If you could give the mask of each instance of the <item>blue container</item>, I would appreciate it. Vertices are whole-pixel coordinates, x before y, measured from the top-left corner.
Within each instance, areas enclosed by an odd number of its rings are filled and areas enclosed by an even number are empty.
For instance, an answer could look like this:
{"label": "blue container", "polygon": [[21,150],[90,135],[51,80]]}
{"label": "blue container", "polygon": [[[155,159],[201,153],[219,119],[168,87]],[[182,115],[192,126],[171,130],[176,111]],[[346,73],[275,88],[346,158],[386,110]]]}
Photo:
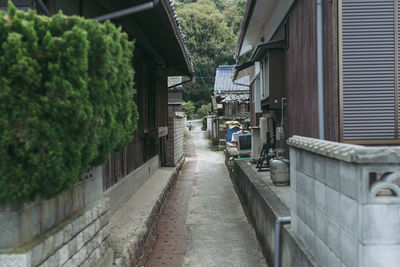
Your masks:
{"label": "blue container", "polygon": [[227,135],[226,140],[227,142],[231,142],[232,140],[232,134],[237,132],[241,130],[241,128],[239,126],[229,127],[229,125],[227,125]]}

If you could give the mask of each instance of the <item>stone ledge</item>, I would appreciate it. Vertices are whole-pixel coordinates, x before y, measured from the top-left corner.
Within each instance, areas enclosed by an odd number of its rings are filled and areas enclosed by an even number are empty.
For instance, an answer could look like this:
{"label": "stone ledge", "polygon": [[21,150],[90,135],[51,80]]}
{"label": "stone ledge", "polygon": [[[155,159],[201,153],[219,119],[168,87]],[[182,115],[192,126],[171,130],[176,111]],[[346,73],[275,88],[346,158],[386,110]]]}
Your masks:
{"label": "stone ledge", "polygon": [[114,251],[114,266],[137,266],[145,256],[145,249],[151,238],[152,233],[162,206],[182,165],[178,163],[178,167],[174,168],[163,167],[157,170],[138,190],[113,216],[110,221],[110,244]]}
{"label": "stone ledge", "polygon": [[[290,216],[290,212],[287,201],[283,201],[282,196],[278,196],[278,194],[271,183],[266,183],[265,178],[269,179],[267,172],[257,172],[253,167],[249,165],[249,161],[233,161],[234,167],[230,172],[231,179],[234,185],[243,207],[246,210],[261,246],[268,265],[273,266],[274,244],[274,236],[275,220],[279,217]],[[282,266],[291,266],[295,267],[300,266],[318,266],[315,260],[302,241],[298,239],[293,231],[291,225],[285,225],[282,229],[282,254],[281,258]],[[229,163],[229,158],[234,155],[230,154],[231,149],[226,149],[226,163]]]}
{"label": "stone ledge", "polygon": [[398,164],[400,161],[400,147],[387,147],[383,146],[375,147],[369,147],[335,142],[305,137],[297,136],[295,135],[287,140],[287,144],[290,146],[301,149],[331,158],[343,161],[357,163],[364,163],[368,164],[373,163]]}

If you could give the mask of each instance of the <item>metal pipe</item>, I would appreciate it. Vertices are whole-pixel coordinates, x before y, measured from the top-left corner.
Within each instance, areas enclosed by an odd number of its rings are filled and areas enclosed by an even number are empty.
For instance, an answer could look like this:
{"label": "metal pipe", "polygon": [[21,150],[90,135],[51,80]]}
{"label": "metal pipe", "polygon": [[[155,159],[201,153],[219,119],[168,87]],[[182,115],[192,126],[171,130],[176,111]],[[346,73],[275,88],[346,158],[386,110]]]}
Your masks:
{"label": "metal pipe", "polygon": [[193,79],[189,79],[191,80],[187,80],[182,82],[168,87],[168,89],[169,89],[179,86],[183,85],[190,82],[193,82]]}
{"label": "metal pipe", "polygon": [[249,84],[245,84],[233,82],[233,84],[241,86],[251,87],[250,86]]}
{"label": "metal pipe", "polygon": [[281,225],[283,224],[287,224],[291,222],[291,217],[278,217],[275,221],[275,233],[274,259],[274,267],[280,267],[280,247],[281,247],[280,243],[280,239]]}
{"label": "metal pipe", "polygon": [[324,84],[323,61],[323,5],[322,0],[317,0],[317,51],[318,85],[318,110],[319,132],[319,139],[325,139],[324,106]]}
{"label": "metal pipe", "polygon": [[98,21],[104,21],[110,19],[110,20],[132,14],[140,12],[146,10],[151,9],[157,6],[159,2],[159,0],[152,0],[154,1],[150,2],[135,6],[121,10],[117,11],[107,14],[97,17],[93,18],[93,20]]}
{"label": "metal pipe", "polygon": [[281,127],[283,127],[284,115],[284,111],[285,103],[284,103],[286,100],[286,98],[281,98]]}
{"label": "metal pipe", "polygon": [[42,0],[36,0],[36,1],[40,8],[46,16],[51,16],[51,14],[47,7],[46,6],[43,2]]}

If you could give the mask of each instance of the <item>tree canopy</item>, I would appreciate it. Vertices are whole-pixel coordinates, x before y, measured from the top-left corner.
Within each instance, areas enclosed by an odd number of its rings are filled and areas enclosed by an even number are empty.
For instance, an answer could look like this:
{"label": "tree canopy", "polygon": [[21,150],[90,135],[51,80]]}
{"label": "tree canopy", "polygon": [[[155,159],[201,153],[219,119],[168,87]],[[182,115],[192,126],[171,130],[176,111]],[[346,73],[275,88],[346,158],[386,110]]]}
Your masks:
{"label": "tree canopy", "polygon": [[185,100],[192,100],[197,107],[209,102],[213,87],[216,68],[220,65],[231,64],[235,63],[233,56],[241,18],[243,14],[245,0],[181,0],[175,3],[176,11],[181,23],[182,29],[187,39],[187,45],[192,57],[196,73],[197,85],[187,88],[184,96]]}
{"label": "tree canopy", "polygon": [[215,69],[219,64],[234,63],[233,55],[235,44],[235,37],[232,29],[228,27],[228,23],[222,13],[216,6],[214,2],[210,0],[199,0],[196,2],[185,4],[177,8],[177,13],[180,19],[183,30],[187,38],[187,46],[192,56],[197,75],[205,77],[213,76]]}

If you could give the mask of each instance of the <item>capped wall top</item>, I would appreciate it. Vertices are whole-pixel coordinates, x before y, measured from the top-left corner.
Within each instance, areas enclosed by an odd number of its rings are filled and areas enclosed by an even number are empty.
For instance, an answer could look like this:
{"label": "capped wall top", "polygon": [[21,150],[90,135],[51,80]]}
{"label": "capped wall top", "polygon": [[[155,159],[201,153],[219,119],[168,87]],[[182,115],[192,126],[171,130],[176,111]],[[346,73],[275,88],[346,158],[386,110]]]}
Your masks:
{"label": "capped wall top", "polygon": [[400,146],[365,146],[341,143],[334,142],[312,138],[297,136],[295,135],[287,140],[287,144],[292,147],[298,148],[304,150],[317,154],[347,162],[362,163],[372,164],[373,163],[396,164],[400,164]]}

